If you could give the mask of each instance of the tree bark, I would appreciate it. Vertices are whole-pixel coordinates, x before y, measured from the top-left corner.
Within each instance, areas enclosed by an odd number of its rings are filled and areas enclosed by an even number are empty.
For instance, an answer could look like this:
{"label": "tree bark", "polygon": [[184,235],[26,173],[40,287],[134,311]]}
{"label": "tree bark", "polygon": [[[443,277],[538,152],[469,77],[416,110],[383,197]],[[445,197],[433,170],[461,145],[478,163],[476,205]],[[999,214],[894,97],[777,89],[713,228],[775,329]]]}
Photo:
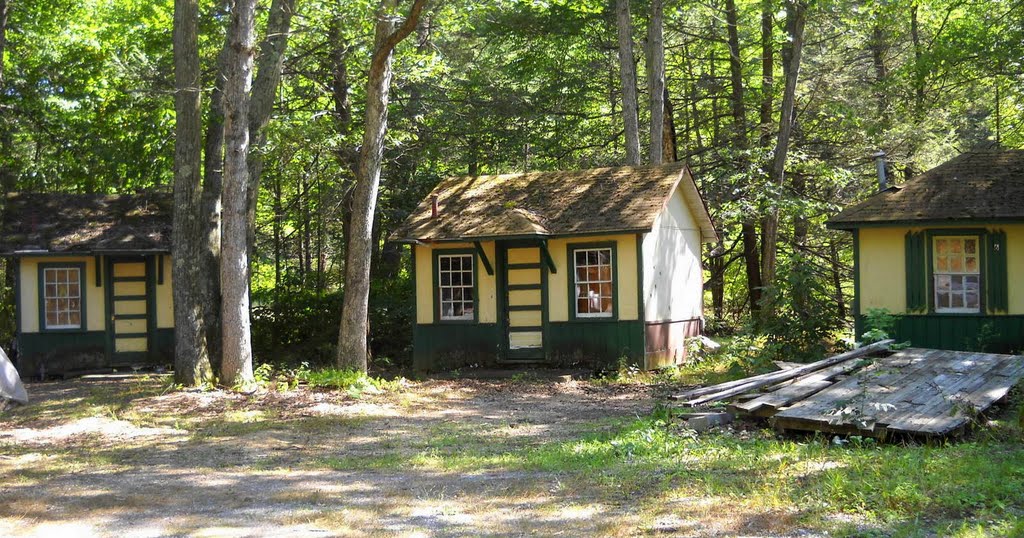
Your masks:
{"label": "tree bark", "polygon": [[626,164],[636,166],[641,163],[639,138],[636,66],[633,54],[632,21],[630,13],[630,0],[616,0],[616,7],[618,38],[618,51],[620,84],[622,89],[622,110],[625,136]]}
{"label": "tree bark", "polygon": [[[735,0],[726,0],[727,40],[730,53],[731,109],[733,124],[733,145],[738,150],[737,167],[741,170],[750,170],[750,163],[748,155],[749,143],[748,139],[745,100],[745,91],[742,74],[742,60],[738,29],[738,13]],[[744,218],[741,229],[748,295],[748,306],[753,318],[759,312],[762,292],[760,261],[755,223],[757,217],[748,214]]]}
{"label": "tree bark", "polygon": [[189,387],[213,381],[213,373],[208,354],[202,298],[202,281],[205,276],[196,262],[202,249],[203,238],[201,174],[201,88],[198,43],[198,0],[175,0],[173,31],[173,52],[175,68],[175,117],[174,198],[172,240],[172,272],[175,331],[175,380]]}
{"label": "tree bark", "polygon": [[648,30],[648,80],[650,100],[651,127],[650,154],[650,164],[657,165],[662,164],[664,127],[664,103],[665,81],[663,29],[663,22],[664,0],[651,0],[650,20]]}
{"label": "tree bark", "polygon": [[232,11],[229,33],[231,44],[228,60],[228,74],[224,87],[225,133],[225,157],[222,196],[223,205],[221,246],[222,330],[222,382],[229,386],[245,386],[253,381],[249,304],[249,282],[247,206],[249,131],[249,91],[251,86],[254,50],[254,17],[256,0],[236,0]]}
{"label": "tree bark", "polygon": [[382,0],[377,17],[375,43],[368,77],[365,127],[354,194],[350,236],[347,251],[342,316],[339,332],[337,366],[365,372],[367,368],[368,320],[368,307],[370,271],[370,260],[373,252],[372,229],[380,180],[380,175],[386,129],[393,54],[395,47],[414,30],[426,0],[415,0],[405,21],[396,29],[395,13],[398,0]]}
{"label": "tree bark", "polygon": [[761,148],[767,148],[771,142],[774,74],[774,11],[775,5],[772,0],[762,0],[761,7],[761,80],[760,123],[760,144]]}
{"label": "tree bark", "polygon": [[6,34],[7,30],[10,4],[9,0],[0,0],[0,187],[5,193],[17,190],[17,176],[13,164],[13,127],[14,123],[11,119],[3,98],[8,95],[5,85],[4,61],[6,48]]}
{"label": "tree bark", "polygon": [[266,142],[265,129],[273,112],[275,95],[280,82],[284,61],[284,56],[290,32],[290,24],[294,12],[296,0],[272,0],[265,36],[259,48],[260,54],[250,96],[249,133],[251,141],[248,158],[247,217],[248,227],[247,236],[249,255],[253,255],[255,236],[256,212],[258,203],[260,182],[264,164],[261,152]]}
{"label": "tree bark", "polygon": [[663,129],[662,162],[678,162],[677,139],[674,117],[674,110],[667,87],[664,90],[663,100],[664,106]]}
{"label": "tree bark", "polygon": [[[788,39],[782,50],[783,69],[785,77],[779,125],[779,131],[768,180],[781,188],[785,178],[784,173],[790,138],[795,118],[795,93],[799,75],[806,16],[806,5],[803,0],[788,0],[786,23]],[[762,278],[764,286],[772,286],[776,275],[777,245],[778,237],[779,211],[777,204],[773,204],[765,220],[762,235]]]}
{"label": "tree bark", "polygon": [[[211,92],[204,147],[204,152],[201,221],[204,227],[202,247],[198,259],[206,276],[202,280],[202,301],[207,334],[206,338],[211,364],[215,372],[220,371],[222,352],[221,285],[219,276],[221,269],[221,196],[224,161],[224,118],[223,91],[228,69],[228,60],[230,49],[230,36],[226,36],[224,44],[217,58],[217,66]],[[223,6],[225,15],[230,12],[231,0],[226,0]]]}

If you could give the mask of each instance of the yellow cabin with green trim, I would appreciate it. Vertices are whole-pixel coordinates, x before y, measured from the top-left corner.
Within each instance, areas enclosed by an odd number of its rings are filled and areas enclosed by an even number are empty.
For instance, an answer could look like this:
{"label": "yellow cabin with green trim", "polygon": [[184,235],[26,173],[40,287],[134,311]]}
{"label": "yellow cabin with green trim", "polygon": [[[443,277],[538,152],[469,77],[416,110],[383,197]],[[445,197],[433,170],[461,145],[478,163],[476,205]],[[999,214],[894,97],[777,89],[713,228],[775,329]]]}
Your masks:
{"label": "yellow cabin with green trim", "polygon": [[174,324],[170,253],[172,201],[169,193],[149,193],[134,195],[112,196],[66,194],[7,194],[0,240],[0,252],[14,268],[16,337],[11,354],[21,374],[28,377],[112,368],[169,365],[173,363]]}
{"label": "yellow cabin with green trim", "polygon": [[623,360],[649,369],[676,363],[685,357],[685,338],[700,335],[703,325],[701,244],[717,240],[713,224],[688,168],[683,163],[657,167],[631,167],[450,178],[440,183],[392,235],[391,240],[410,244],[414,263],[416,313],[413,358],[417,369],[445,369],[470,364],[522,363],[611,365]]}
{"label": "yellow cabin with green trim", "polygon": [[994,150],[965,153],[898,186],[890,187],[843,211],[828,222],[829,227],[851,231],[854,241],[855,327],[858,337],[865,331],[865,316],[873,309],[884,309],[899,316],[894,337],[918,347],[955,350],[1024,351],[1024,246],[1024,150]]}

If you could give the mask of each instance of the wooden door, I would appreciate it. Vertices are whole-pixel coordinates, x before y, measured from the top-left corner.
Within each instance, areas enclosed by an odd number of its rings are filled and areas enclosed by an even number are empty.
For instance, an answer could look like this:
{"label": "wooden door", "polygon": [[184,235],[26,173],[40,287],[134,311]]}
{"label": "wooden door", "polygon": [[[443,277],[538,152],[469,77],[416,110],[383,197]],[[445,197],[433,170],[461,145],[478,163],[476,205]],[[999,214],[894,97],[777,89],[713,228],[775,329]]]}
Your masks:
{"label": "wooden door", "polygon": [[505,251],[505,280],[506,286],[505,309],[505,324],[507,331],[508,360],[538,360],[544,358],[544,348],[545,276],[541,261],[540,247],[530,246],[528,247],[508,247]]}
{"label": "wooden door", "polygon": [[110,342],[112,362],[116,365],[135,362],[147,356],[150,348],[150,312],[152,291],[149,281],[149,265],[144,258],[127,260],[112,260],[108,266],[108,308],[109,318],[108,331]]}

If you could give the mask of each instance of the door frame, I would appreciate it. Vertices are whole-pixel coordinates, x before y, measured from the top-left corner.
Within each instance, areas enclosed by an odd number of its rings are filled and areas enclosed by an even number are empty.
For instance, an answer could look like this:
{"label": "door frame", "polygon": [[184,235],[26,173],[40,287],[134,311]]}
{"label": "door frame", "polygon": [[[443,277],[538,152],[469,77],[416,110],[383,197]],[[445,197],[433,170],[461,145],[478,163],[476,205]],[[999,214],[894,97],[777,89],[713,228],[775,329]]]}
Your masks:
{"label": "door frame", "polygon": [[[153,345],[155,341],[156,321],[156,278],[155,255],[126,255],[104,256],[103,263],[105,294],[106,340],[106,351],[108,362],[111,366],[133,365],[147,362],[153,355]],[[146,352],[116,352],[116,344],[114,318],[114,265],[120,263],[143,263],[145,272],[144,276],[146,312],[145,316],[146,328],[144,332],[146,340]]]}
{"label": "door frame", "polygon": [[[548,266],[544,261],[544,241],[537,239],[495,240],[496,275],[498,292],[497,298],[499,332],[501,339],[498,358],[500,363],[513,364],[533,364],[546,362],[548,358],[549,316]],[[518,353],[510,348],[509,292],[508,273],[509,269],[508,250],[517,248],[535,248],[538,253],[540,275],[541,321],[541,345],[536,351],[530,350],[526,353]]]}

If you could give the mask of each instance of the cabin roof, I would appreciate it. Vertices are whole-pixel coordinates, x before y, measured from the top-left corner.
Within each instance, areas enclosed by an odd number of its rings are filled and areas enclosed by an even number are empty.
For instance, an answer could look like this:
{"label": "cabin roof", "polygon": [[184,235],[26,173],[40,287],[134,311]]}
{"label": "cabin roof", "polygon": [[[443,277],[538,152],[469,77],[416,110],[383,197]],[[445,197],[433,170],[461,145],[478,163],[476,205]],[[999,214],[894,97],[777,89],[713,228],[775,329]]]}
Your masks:
{"label": "cabin roof", "polygon": [[[698,224],[704,241],[715,241],[717,237],[711,218],[689,170],[683,162],[653,167],[618,167],[571,171],[533,172],[513,174],[451,177],[438,184],[391,236],[392,240],[402,242],[459,241],[522,237],[537,237],[615,233],[651,232],[655,219],[665,207],[676,188],[682,189],[688,205]],[[433,200],[436,195],[438,215],[433,217]]]}
{"label": "cabin roof", "polygon": [[1024,150],[987,150],[968,152],[914,177],[903,184],[879,192],[858,203],[846,208],[827,222],[831,228],[850,229],[872,224],[925,222],[932,224],[946,222],[1019,220],[1024,218]]}
{"label": "cabin roof", "polygon": [[172,210],[173,198],[170,193],[146,192],[132,195],[100,195],[53,193],[13,193],[6,196],[2,225],[0,229],[0,255],[21,255],[33,253],[56,253],[151,252],[169,252],[171,247]]}

